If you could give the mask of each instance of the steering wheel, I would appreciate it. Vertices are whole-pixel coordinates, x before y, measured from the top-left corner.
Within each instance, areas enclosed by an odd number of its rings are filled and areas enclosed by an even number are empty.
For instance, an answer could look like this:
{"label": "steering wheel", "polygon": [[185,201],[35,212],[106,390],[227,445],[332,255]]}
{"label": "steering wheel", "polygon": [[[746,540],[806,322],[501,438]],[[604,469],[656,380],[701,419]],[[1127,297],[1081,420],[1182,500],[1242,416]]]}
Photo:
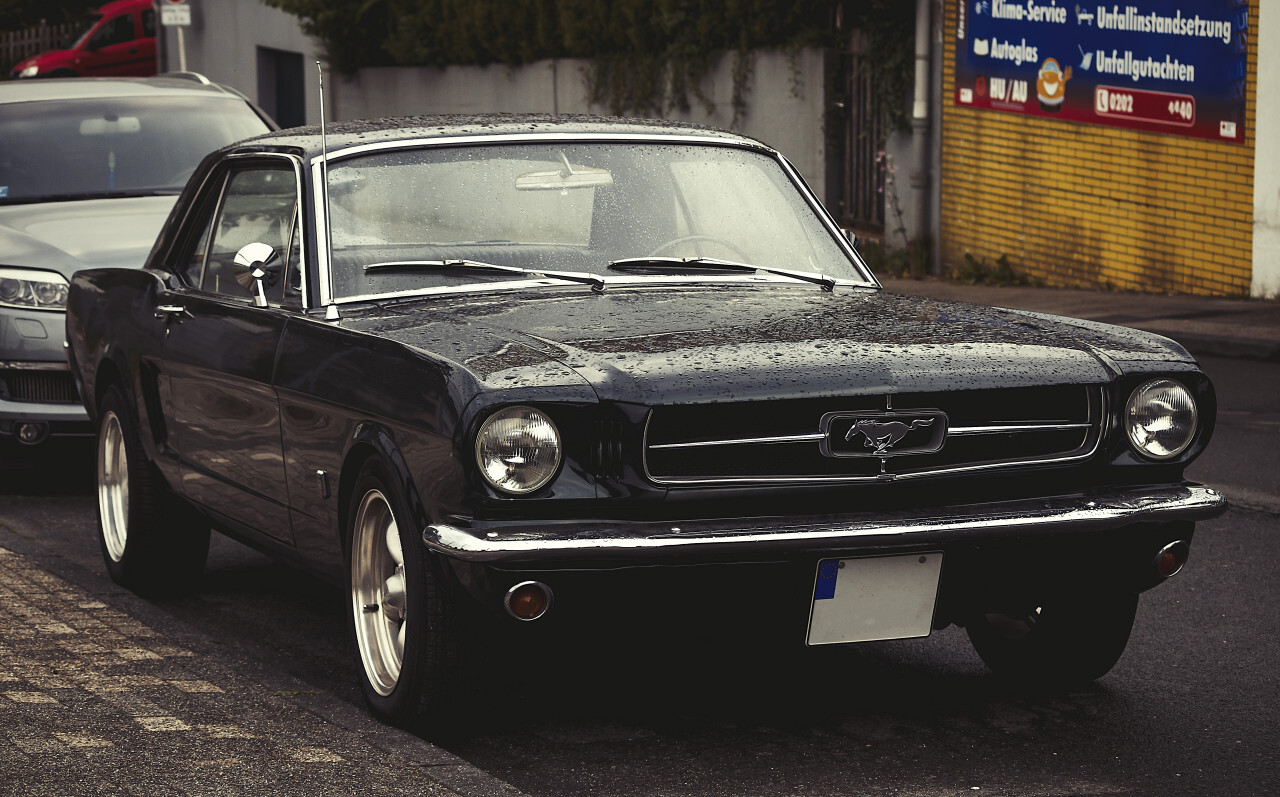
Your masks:
{"label": "steering wheel", "polygon": [[734,254],[736,258],[745,262],[749,260],[749,256],[740,248],[728,240],[714,236],[702,234],[693,234],[672,239],[658,246],[647,255],[651,257],[656,257],[667,251],[675,248],[683,244],[703,242],[710,243],[720,246]]}

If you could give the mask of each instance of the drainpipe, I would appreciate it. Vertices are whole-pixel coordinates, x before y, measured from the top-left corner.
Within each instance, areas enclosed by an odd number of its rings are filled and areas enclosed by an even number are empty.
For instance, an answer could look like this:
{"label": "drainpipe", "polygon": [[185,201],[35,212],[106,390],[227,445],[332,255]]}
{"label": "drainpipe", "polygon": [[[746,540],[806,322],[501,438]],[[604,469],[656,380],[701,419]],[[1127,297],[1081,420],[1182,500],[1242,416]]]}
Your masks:
{"label": "drainpipe", "polygon": [[912,159],[909,177],[912,194],[913,218],[916,232],[914,239],[917,247],[925,245],[931,227],[929,223],[930,176],[929,149],[930,120],[929,116],[930,42],[932,0],[916,0],[915,61],[914,97],[911,122],[912,134]]}

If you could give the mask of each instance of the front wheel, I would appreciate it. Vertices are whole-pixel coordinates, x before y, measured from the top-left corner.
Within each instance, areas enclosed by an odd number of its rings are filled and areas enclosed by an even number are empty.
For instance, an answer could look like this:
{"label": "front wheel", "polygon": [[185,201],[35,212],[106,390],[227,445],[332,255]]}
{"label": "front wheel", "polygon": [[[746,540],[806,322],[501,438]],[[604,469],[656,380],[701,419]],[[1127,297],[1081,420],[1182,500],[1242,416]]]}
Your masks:
{"label": "front wheel", "polygon": [[1108,592],[1095,595],[1062,596],[1031,605],[1020,611],[981,613],[969,619],[966,630],[975,649],[986,665],[997,675],[1021,682],[1052,687],[1076,684],[1095,680],[1110,671],[1125,650],[1135,618],[1138,594]]}
{"label": "front wheel", "polygon": [[100,408],[97,459],[98,536],[106,567],[115,582],[139,594],[148,595],[172,593],[188,588],[203,570],[208,553],[210,534],[209,524],[166,488],[159,474],[145,455],[130,406],[119,386],[108,388]]}
{"label": "front wheel", "polygon": [[350,595],[349,628],[361,663],[363,692],[372,713],[387,723],[404,727],[423,721],[430,725],[442,715],[452,673],[456,670],[457,644],[443,580],[436,560],[427,553],[420,538],[414,534],[406,501],[390,470],[377,459],[365,463],[354,485],[348,521]]}

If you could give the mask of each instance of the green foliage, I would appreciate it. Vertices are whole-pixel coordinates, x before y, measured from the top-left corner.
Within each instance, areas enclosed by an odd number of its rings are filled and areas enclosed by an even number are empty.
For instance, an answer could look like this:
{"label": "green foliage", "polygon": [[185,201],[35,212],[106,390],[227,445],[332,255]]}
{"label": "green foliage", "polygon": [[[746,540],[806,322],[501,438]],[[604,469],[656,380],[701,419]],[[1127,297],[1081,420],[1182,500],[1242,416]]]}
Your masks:
{"label": "green foliage", "polygon": [[[845,29],[861,31],[866,43],[855,56],[858,68],[870,72],[873,113],[880,116],[887,124],[882,128],[885,135],[894,130],[906,130],[909,126],[909,99],[913,93],[915,63],[914,40],[915,13],[914,4],[903,0],[852,0],[844,5]],[[870,119],[863,119],[864,123],[869,127]],[[878,147],[884,141],[876,141]]]}
{"label": "green foliage", "polygon": [[966,285],[982,284],[998,286],[1019,286],[1040,285],[1043,281],[1018,272],[1010,265],[1007,255],[1002,254],[993,265],[989,265],[985,258],[977,258],[967,251],[964,255],[965,263],[953,271],[952,278]]}
{"label": "green foliage", "polygon": [[659,113],[675,108],[687,109],[692,99],[709,103],[700,85],[705,74],[725,53],[734,52],[734,104],[739,113],[745,104],[751,66],[750,50],[839,44],[833,22],[843,0],[268,0],[268,4],[300,17],[305,31],[321,41],[331,67],[347,74],[363,66],[388,65],[421,66],[519,64],[546,58],[582,58],[592,60],[588,78],[592,99],[616,112]]}
{"label": "green foliage", "polygon": [[911,269],[910,254],[907,249],[890,249],[877,241],[867,241],[859,244],[858,251],[866,263],[876,274],[896,278],[901,278],[907,275]]}

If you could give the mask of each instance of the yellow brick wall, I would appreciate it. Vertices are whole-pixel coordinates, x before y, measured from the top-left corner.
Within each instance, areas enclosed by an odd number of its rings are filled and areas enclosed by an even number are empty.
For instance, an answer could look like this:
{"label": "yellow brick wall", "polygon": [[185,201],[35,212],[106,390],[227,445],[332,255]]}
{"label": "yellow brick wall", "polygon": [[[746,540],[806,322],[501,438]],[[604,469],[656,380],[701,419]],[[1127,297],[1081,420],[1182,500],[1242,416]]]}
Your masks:
{"label": "yellow brick wall", "polygon": [[1005,254],[1017,272],[1041,278],[1048,285],[1243,297],[1250,293],[1252,260],[1254,138],[1256,119],[1256,39],[1260,0],[1250,0],[1249,42],[1245,144],[1234,144],[957,106],[955,96],[956,3],[946,0],[943,74],[940,245],[945,266],[963,265],[965,252],[992,263]]}

